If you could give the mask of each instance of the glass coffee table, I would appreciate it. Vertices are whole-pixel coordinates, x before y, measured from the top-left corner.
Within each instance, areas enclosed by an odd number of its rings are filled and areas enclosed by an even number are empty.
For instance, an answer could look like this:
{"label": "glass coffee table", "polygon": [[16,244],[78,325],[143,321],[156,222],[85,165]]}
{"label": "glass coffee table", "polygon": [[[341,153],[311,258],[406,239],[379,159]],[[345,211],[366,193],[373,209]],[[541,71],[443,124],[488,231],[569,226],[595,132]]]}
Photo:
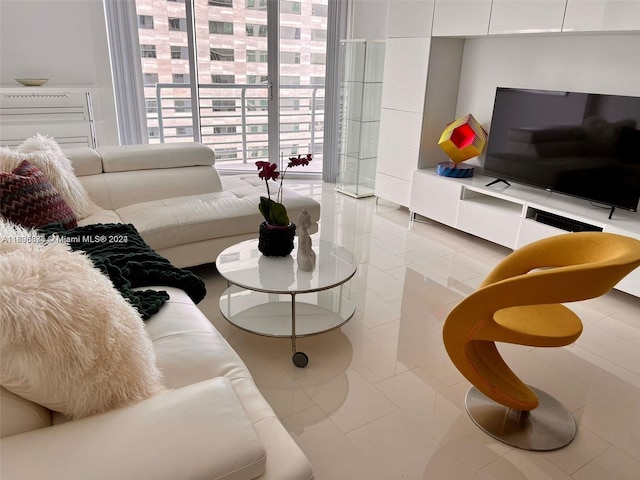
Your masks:
{"label": "glass coffee table", "polygon": [[297,246],[288,257],[267,257],[261,254],[257,248],[258,240],[254,239],[236,244],[224,250],[216,259],[216,268],[227,281],[229,286],[220,297],[220,310],[225,319],[240,329],[263,336],[291,337],[294,365],[303,368],[308,364],[308,356],[303,352],[296,351],[296,338],[323,333],[340,327],[350,320],[356,311],[355,303],[348,298],[349,290],[344,284],[356,274],[356,264],[352,254],[342,247],[327,241],[316,241],[313,247],[316,254],[315,268],[310,272],[299,270],[296,259]]}

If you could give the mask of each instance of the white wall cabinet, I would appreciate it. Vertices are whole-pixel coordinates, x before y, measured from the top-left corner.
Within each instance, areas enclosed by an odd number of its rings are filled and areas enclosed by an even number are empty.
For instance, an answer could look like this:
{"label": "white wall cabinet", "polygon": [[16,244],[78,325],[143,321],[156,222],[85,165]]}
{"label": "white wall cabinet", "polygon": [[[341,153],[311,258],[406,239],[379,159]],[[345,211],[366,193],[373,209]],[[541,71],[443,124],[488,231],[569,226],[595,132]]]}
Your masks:
{"label": "white wall cabinet", "polygon": [[432,36],[466,36],[487,35],[488,32],[492,6],[492,0],[436,0],[435,5],[432,32]]}
{"label": "white wall cabinet", "polygon": [[[446,157],[439,149],[436,142],[445,125],[454,119],[464,40],[451,38],[388,38],[386,47],[376,179],[374,195],[408,207],[412,176],[415,169],[431,165],[428,159],[439,158],[445,162]],[[428,79],[430,70],[438,73]]]}
{"label": "white wall cabinet", "polygon": [[431,33],[434,5],[434,0],[390,0],[389,7],[387,29],[387,36],[390,38],[401,37],[405,38],[422,37],[429,37]]}
{"label": "white wall cabinet", "polygon": [[375,195],[401,205],[408,206],[409,194],[411,188],[412,172],[417,167],[420,148],[422,113],[401,111],[383,108],[381,113],[376,177],[375,182]]}
{"label": "white wall cabinet", "polygon": [[[419,169],[414,172],[409,208],[413,217],[417,214],[514,250],[539,239],[585,229],[614,233],[640,239],[640,224],[638,214],[620,210],[615,211],[612,219],[608,219],[609,210],[592,206],[589,201],[570,197],[514,183],[510,186],[497,184],[490,187],[486,186],[493,178],[478,175],[467,179],[458,179],[438,176],[433,169]],[[615,288],[640,298],[640,268],[619,283]],[[559,223],[564,223],[563,228],[558,227]]]}
{"label": "white wall cabinet", "polygon": [[408,206],[412,172],[418,165],[422,124],[431,39],[427,37],[415,38],[388,38],[386,44],[380,122],[377,165],[375,184],[375,195],[401,205]]}
{"label": "white wall cabinet", "polygon": [[[566,6],[568,21],[578,21],[580,10],[584,22],[590,18],[584,10],[586,3],[599,4],[601,28],[622,28],[612,19],[628,16],[627,22],[635,22],[635,4],[640,4],[640,0],[514,0],[438,0],[434,2],[389,1],[388,34],[385,61],[375,192],[376,196],[408,207],[411,200],[413,170],[433,167],[447,158],[437,144],[444,125],[470,112],[486,126],[490,124],[495,86],[516,85],[521,87],[592,91],[615,90],[624,94],[636,94],[637,62],[622,60],[635,57],[635,35],[526,35],[526,33],[561,32]],[[432,37],[424,36],[424,31],[403,21],[415,20],[419,8],[427,8],[423,13],[429,21],[428,3],[434,5]],[[536,237],[542,229],[538,224],[519,231],[519,239]],[[481,167],[481,159],[469,162]],[[622,8],[617,2],[633,4]]]}
{"label": "white wall cabinet", "polygon": [[432,36],[446,36],[471,37],[484,35],[542,33],[549,32],[595,32],[640,31],[640,0],[436,0],[433,15]]}
{"label": "white wall cabinet", "polygon": [[421,113],[399,111],[388,109],[382,109],[380,121],[381,129],[380,139],[378,145],[378,172],[396,177],[411,183],[413,170],[417,167],[419,155],[421,134],[422,117]]}
{"label": "white wall cabinet", "polygon": [[561,32],[566,4],[566,0],[493,0],[489,28],[489,34],[541,33],[546,32]]}
{"label": "white wall cabinet", "polygon": [[381,104],[382,108],[419,113],[423,110],[430,50],[431,38],[387,38],[384,61],[383,90]]}
{"label": "white wall cabinet", "polygon": [[640,0],[568,0],[563,27],[563,32],[579,32],[636,31],[640,30]]}

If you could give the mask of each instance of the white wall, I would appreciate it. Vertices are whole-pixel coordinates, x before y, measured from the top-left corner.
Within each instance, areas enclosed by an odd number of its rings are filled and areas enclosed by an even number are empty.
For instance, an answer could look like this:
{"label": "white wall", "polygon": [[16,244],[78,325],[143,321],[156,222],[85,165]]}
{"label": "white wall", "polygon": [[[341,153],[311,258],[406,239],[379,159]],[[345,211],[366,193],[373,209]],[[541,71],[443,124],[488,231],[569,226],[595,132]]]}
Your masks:
{"label": "white wall", "polygon": [[[488,130],[490,125],[496,86],[615,94],[640,96],[640,62],[638,54],[640,34],[586,35],[563,35],[551,36],[522,36],[471,38],[465,41],[456,112],[456,117],[471,113]],[[483,157],[473,162],[481,164]]]}
{"label": "white wall", "polygon": [[100,90],[93,97],[98,139],[100,145],[118,144],[118,138],[114,97],[104,13],[102,0],[0,0],[0,83],[3,87],[16,86],[15,78],[49,78],[48,86],[71,86],[96,87]]}

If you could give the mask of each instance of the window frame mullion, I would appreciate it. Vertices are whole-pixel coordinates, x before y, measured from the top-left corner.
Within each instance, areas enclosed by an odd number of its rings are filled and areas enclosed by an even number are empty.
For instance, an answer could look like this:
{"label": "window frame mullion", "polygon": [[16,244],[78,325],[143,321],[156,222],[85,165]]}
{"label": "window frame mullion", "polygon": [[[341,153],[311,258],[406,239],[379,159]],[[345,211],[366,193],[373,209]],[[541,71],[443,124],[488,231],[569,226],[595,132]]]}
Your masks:
{"label": "window frame mullion", "polygon": [[192,108],[193,141],[198,142],[202,142],[200,112],[198,73],[198,69],[196,55],[197,49],[196,39],[195,16],[194,0],[185,0],[185,5],[187,34],[188,56],[190,79],[190,93]]}
{"label": "window frame mullion", "polygon": [[268,95],[267,99],[268,111],[268,158],[271,163],[275,163],[283,167],[280,163],[279,120],[280,98],[280,85],[279,76],[280,54],[279,30],[280,4],[279,0],[269,0],[267,3],[267,30],[268,74]]}

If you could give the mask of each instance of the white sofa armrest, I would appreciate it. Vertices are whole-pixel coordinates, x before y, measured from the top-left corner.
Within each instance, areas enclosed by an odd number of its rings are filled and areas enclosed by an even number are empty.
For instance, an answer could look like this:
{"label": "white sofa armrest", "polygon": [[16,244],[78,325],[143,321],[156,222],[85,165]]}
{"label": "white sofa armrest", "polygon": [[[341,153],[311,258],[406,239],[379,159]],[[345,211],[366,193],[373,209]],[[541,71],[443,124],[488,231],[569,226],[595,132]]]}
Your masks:
{"label": "white sofa armrest", "polygon": [[224,377],[217,377],[158,395],[134,405],[94,416],[5,438],[0,442],[0,476],[3,480],[24,479],[72,480],[101,479],[138,480],[217,479],[232,480],[257,478],[265,471],[266,453],[229,380]]}

